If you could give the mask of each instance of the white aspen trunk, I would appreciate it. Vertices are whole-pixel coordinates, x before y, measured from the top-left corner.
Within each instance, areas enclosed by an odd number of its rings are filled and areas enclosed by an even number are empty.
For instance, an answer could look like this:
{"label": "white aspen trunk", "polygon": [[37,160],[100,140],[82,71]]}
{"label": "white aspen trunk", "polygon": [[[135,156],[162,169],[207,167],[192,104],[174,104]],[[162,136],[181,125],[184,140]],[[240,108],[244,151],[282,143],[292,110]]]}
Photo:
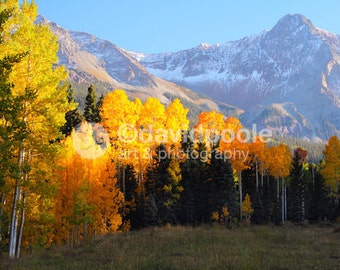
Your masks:
{"label": "white aspen trunk", "polygon": [[15,188],[13,202],[12,211],[12,215],[10,224],[10,228],[9,257],[11,258],[15,258],[16,252],[17,246],[16,248],[17,243],[18,233],[17,229],[18,225],[18,214],[19,212],[17,208],[18,204],[20,200],[20,188],[19,188],[21,177],[22,179],[22,168],[24,161],[25,152],[23,147],[22,146],[19,150],[18,164],[19,170],[20,175],[19,176],[15,183]]}
{"label": "white aspen trunk", "polygon": [[[15,183],[15,188],[13,202],[12,211],[12,215],[10,224],[10,228],[9,257],[11,258],[15,258],[17,249],[18,231],[18,218],[19,212],[17,208],[20,198],[20,186],[23,176],[23,167],[25,159],[25,149],[24,147],[25,139],[23,139],[20,146],[19,150],[18,159],[18,163],[19,175]],[[27,100],[25,100],[24,103],[23,117],[23,121],[26,125],[27,121],[27,110],[26,112],[27,104]],[[30,62],[28,60],[28,66]]]}
{"label": "white aspen trunk", "polygon": [[16,245],[17,241],[17,233],[18,217],[17,204],[19,200],[19,184],[17,180],[16,183],[14,195],[12,210],[12,214],[11,219],[10,226],[9,253],[9,257],[11,258],[15,258]]}
{"label": "white aspen trunk", "polygon": [[[21,218],[20,225],[18,233],[18,237],[16,247],[16,258],[18,258],[20,257],[20,253],[22,237],[25,220],[25,216],[26,210],[25,212],[26,206],[26,195],[25,191],[22,191],[21,194],[22,203],[21,214]],[[27,182],[28,180],[28,172],[25,172],[24,182]],[[30,160],[30,151],[28,151],[27,158],[28,163]]]}
{"label": "white aspen trunk", "polygon": [[21,209],[21,217],[20,226],[19,228],[17,241],[16,248],[16,258],[19,258],[20,256],[21,243],[23,230],[25,219],[25,209],[26,199],[26,195],[23,191],[22,194],[22,199],[23,205]]}

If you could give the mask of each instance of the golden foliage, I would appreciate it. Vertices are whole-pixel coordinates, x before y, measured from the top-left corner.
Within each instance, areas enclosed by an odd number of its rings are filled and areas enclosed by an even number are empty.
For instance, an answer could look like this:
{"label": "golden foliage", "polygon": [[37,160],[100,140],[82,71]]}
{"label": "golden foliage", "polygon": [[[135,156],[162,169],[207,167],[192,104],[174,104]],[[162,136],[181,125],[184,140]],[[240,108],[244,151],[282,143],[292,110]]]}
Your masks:
{"label": "golden foliage", "polygon": [[337,136],[332,136],[327,143],[323,152],[325,158],[323,167],[321,172],[328,186],[330,186],[335,193],[337,193],[339,188],[340,170],[340,142]]}

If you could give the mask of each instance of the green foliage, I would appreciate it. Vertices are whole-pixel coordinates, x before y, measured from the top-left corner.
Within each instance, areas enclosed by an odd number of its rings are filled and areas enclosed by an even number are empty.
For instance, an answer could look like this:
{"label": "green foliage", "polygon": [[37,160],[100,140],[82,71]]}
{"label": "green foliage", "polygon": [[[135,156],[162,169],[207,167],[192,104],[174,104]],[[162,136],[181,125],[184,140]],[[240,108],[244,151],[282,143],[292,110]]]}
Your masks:
{"label": "green foliage", "polygon": [[[61,131],[65,136],[69,136],[74,128],[79,125],[82,121],[82,116],[78,106],[74,109],[69,111],[65,114],[65,118],[66,122],[65,123],[61,129]],[[74,91],[71,85],[70,84],[67,90],[67,96],[68,102],[69,104],[73,104],[75,103],[74,96]]]}
{"label": "green foliage", "polygon": [[308,194],[307,192],[308,200],[308,204],[306,205],[307,217],[312,223],[319,223],[326,220],[331,220],[335,218],[332,212],[332,208],[331,201],[327,194],[330,193],[329,192],[326,186],[325,181],[320,172],[320,166],[310,165],[309,168],[309,175],[311,176],[311,180],[308,185]]}
{"label": "green foliage", "polygon": [[[17,149],[21,142],[28,136],[28,132],[26,124],[24,120],[21,116],[21,112],[24,108],[24,101],[28,99],[34,99],[36,96],[27,96],[28,91],[21,95],[14,95],[13,90],[14,84],[9,82],[9,77],[12,71],[13,65],[20,62],[22,58],[26,56],[26,52],[13,55],[6,55],[4,58],[0,59],[0,247],[4,247],[5,241],[8,237],[7,233],[9,224],[9,212],[4,211],[5,205],[5,198],[6,194],[9,190],[9,179],[14,179],[19,180],[20,172],[20,167],[17,161],[14,157],[14,149]],[[4,43],[3,42],[2,34],[4,30],[4,25],[13,12],[5,9],[0,14],[0,44]]]}
{"label": "green foliage", "polygon": [[100,108],[102,107],[104,96],[102,95],[97,103],[96,91],[92,85],[91,84],[88,88],[88,93],[85,99],[84,117],[87,122],[95,123],[99,123],[101,121],[100,112]]}
{"label": "green foliage", "polygon": [[182,145],[183,150],[188,156],[184,163],[181,163],[183,192],[180,202],[180,206],[181,212],[179,216],[181,223],[189,225],[190,224],[195,226],[202,223],[211,222],[211,207],[208,201],[209,191],[209,186],[208,181],[210,177],[210,172],[208,163],[207,150],[204,143],[199,143],[196,146],[189,138],[183,138]]}
{"label": "green foliage", "polygon": [[140,214],[139,216],[141,209],[137,207],[140,202],[140,198],[138,195],[138,185],[136,177],[136,173],[134,168],[132,165],[128,165],[124,167],[125,173],[125,197],[124,195],[125,200],[124,221],[126,222],[130,222],[130,224],[132,228],[136,228],[141,227],[140,220]]}
{"label": "green foliage", "polygon": [[305,196],[307,184],[306,181],[306,175],[308,172],[308,166],[306,169],[306,161],[307,151],[297,147],[294,151],[291,174],[290,175],[290,185],[288,189],[288,207],[289,219],[295,222],[299,223],[304,222],[305,216],[305,212],[306,196]]}
{"label": "green foliage", "polygon": [[95,122],[96,114],[96,93],[92,85],[91,84],[88,88],[88,93],[85,100],[84,117],[87,122]]}
{"label": "green foliage", "polygon": [[79,191],[74,193],[74,201],[75,201],[74,205],[73,214],[70,218],[70,223],[74,225],[81,225],[90,224],[94,221],[92,216],[90,213],[94,208],[94,206],[88,203],[89,199],[88,199],[90,191],[90,190],[89,186],[85,183],[83,183],[80,188]]}
{"label": "green foliage", "polygon": [[168,154],[164,146],[161,145],[156,148],[156,155],[154,158],[152,166],[149,169],[147,173],[146,189],[146,193],[149,200],[149,207],[156,206],[157,211],[152,211],[158,213],[158,221],[161,224],[177,224],[176,209],[178,200],[182,191],[181,182],[181,173],[178,161],[173,157]]}
{"label": "green foliage", "polygon": [[236,200],[237,202],[233,173],[230,161],[228,159],[220,158],[224,155],[214,150],[211,154],[210,169],[211,173],[211,177],[208,182],[209,186],[209,196],[210,212],[218,211],[226,206],[229,212],[230,218],[237,216],[237,209]]}

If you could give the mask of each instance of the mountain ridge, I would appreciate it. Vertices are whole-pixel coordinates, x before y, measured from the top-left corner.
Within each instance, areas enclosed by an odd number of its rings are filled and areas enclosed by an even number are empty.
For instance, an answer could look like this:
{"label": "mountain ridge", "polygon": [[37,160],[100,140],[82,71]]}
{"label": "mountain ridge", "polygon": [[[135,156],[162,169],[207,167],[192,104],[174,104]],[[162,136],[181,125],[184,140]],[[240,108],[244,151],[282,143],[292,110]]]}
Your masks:
{"label": "mountain ridge", "polygon": [[[77,90],[75,93],[76,99],[82,107],[86,90],[89,84],[93,84],[99,92],[104,94],[115,89],[124,89],[127,93],[129,97],[133,99],[137,97],[143,100],[150,96],[159,98],[162,103],[167,104],[174,98],[178,97],[196,110],[203,111],[204,109],[220,110],[219,106],[224,104],[219,104],[204,96],[195,94],[186,88],[164,80],[153,75],[143,66],[118,46],[107,40],[103,40],[85,32],[74,31],[65,29],[53,22],[49,21],[41,15],[37,18],[37,23],[48,25],[53,33],[58,37],[59,47],[58,58],[59,56],[59,65],[64,65],[67,69],[69,73],[69,81]],[[239,109],[229,106],[228,110],[233,113]]]}
{"label": "mountain ridge", "polygon": [[[182,51],[153,54],[136,53],[119,47],[112,43],[83,32],[71,31],[62,28],[54,23],[44,21],[58,37],[60,45],[59,56],[59,63],[66,66],[70,73],[71,80],[77,82],[90,82],[94,80],[104,84],[105,91],[121,88],[129,92],[131,97],[142,97],[153,96],[159,98],[164,103],[169,103],[169,92],[171,97],[180,97],[198,105],[205,104],[200,108],[211,109],[238,116],[247,128],[257,123],[258,128],[270,128],[278,134],[305,138],[326,140],[331,135],[339,135],[340,125],[340,37],[314,26],[310,20],[299,14],[288,14],[279,20],[273,28],[238,40],[217,44],[202,43],[196,47]],[[190,89],[200,95],[193,94]]]}
{"label": "mountain ridge", "polygon": [[[339,134],[340,124],[340,101],[339,97],[340,89],[340,40],[338,36],[314,26],[311,21],[299,14],[288,14],[279,20],[277,24],[271,29],[249,37],[221,44],[199,46],[186,50],[173,53],[145,55],[131,53],[139,62],[155,75],[227,103],[239,107],[247,112],[251,111],[255,114],[261,115],[261,119],[250,118],[257,123],[262,123],[261,127],[267,127],[278,131],[278,127],[268,123],[287,123],[281,127],[285,130],[282,134],[312,139],[316,137],[324,139],[334,134]],[[274,122],[271,115],[263,115],[263,106],[270,112],[278,108],[271,104],[281,104],[280,112],[287,111],[283,109],[288,102],[293,113],[278,115]],[[249,126],[249,113],[239,116]],[[262,112],[257,113],[256,108]]]}

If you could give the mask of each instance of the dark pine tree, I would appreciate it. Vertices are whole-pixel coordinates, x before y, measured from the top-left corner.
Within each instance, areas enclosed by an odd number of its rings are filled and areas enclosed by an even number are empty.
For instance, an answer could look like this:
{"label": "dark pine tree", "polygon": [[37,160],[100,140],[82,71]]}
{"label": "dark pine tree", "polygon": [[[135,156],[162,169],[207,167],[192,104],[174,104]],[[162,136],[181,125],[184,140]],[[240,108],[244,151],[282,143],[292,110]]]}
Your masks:
{"label": "dark pine tree", "polygon": [[181,151],[188,154],[187,159],[181,163],[181,167],[182,181],[183,191],[179,201],[179,207],[180,211],[178,211],[177,215],[181,224],[185,224],[186,225],[194,223],[195,209],[195,196],[193,182],[193,176],[192,172],[194,171],[195,167],[195,161],[190,157],[193,152],[194,148],[194,144],[188,135],[182,133]]}
{"label": "dark pine tree", "polygon": [[255,162],[253,162],[248,169],[243,171],[242,173],[243,191],[243,199],[247,193],[248,194],[249,194],[252,199],[252,207],[254,211],[251,216],[251,222],[255,224],[262,224],[266,223],[265,215],[265,211],[261,194],[263,194],[262,190],[262,186],[258,187],[256,185],[256,166]]}
{"label": "dark pine tree", "polygon": [[88,88],[88,93],[86,97],[85,104],[84,113],[84,117],[87,122],[96,123],[97,123],[98,119],[98,114],[96,96],[96,92],[93,86],[91,84]]}
{"label": "dark pine tree", "polygon": [[179,209],[182,209],[178,213],[179,220],[182,224],[195,226],[205,222],[209,222],[211,217],[208,200],[208,180],[210,176],[210,172],[206,154],[207,151],[204,143],[198,143],[196,146],[188,134],[184,133],[182,137],[181,149],[187,156],[186,160],[181,163],[182,184],[183,190],[179,203]]}
{"label": "dark pine tree", "polygon": [[94,122],[99,123],[103,120],[101,118],[102,106],[105,98],[103,94],[102,94],[99,99],[97,103],[96,104],[96,109],[94,117]]}
{"label": "dark pine tree", "polygon": [[258,189],[257,189],[253,195],[252,207],[254,210],[253,214],[251,216],[251,222],[255,224],[264,224],[266,223],[265,210],[263,203],[261,194]]}
{"label": "dark pine tree", "polygon": [[305,218],[306,202],[306,174],[307,170],[305,164],[306,159],[308,152],[301,148],[295,148],[294,153],[291,171],[290,176],[291,181],[287,191],[288,203],[288,219],[294,222],[299,223],[304,222]]}
{"label": "dark pine tree", "polygon": [[143,227],[147,227],[160,225],[161,221],[160,223],[159,217],[158,210],[155,200],[154,196],[151,194],[150,194],[146,196],[143,195],[142,200],[141,207],[142,205],[142,213]]}
{"label": "dark pine tree", "polygon": [[192,187],[194,198],[193,203],[194,207],[193,224],[195,226],[204,223],[210,222],[211,218],[208,200],[209,189],[208,182],[211,173],[208,162],[207,151],[205,143],[198,143],[197,148],[190,154],[191,170],[191,175],[189,176]]}
{"label": "dark pine tree", "polygon": [[164,155],[166,152],[164,145],[159,145],[156,150],[156,154],[153,160],[153,165],[148,170],[145,190],[150,201],[150,206],[153,206],[152,201],[153,199],[157,210],[158,216],[158,221],[161,225],[168,224],[174,224],[178,223],[176,215],[177,204],[182,190],[181,183],[181,172],[178,160],[168,154]]}
{"label": "dark pine tree", "polygon": [[130,222],[131,228],[133,229],[141,227],[141,225],[139,219],[139,215],[137,207],[137,202],[138,198],[137,189],[138,186],[135,171],[132,165],[126,165],[125,168],[125,205],[124,218],[125,220]]}
{"label": "dark pine tree", "polygon": [[[77,107],[77,108],[73,110],[68,111],[65,115],[65,119],[66,121],[64,125],[61,129],[62,135],[63,133],[66,137],[70,135],[73,129],[74,128],[82,122],[82,116],[78,106]],[[70,104],[75,102],[74,97],[74,91],[71,85],[70,84],[67,91],[67,95],[68,101]]]}
{"label": "dark pine tree", "polygon": [[238,212],[237,205],[237,200],[233,174],[231,164],[229,160],[220,152],[214,149],[211,153],[210,167],[211,177],[209,183],[209,200],[208,198],[209,205],[210,215],[214,212],[220,212],[223,207],[227,207],[229,214],[229,218],[236,217]]}
{"label": "dark pine tree", "polygon": [[263,191],[262,198],[264,210],[265,222],[268,223],[275,223],[276,211],[276,201],[277,203],[276,192],[277,188],[276,187],[276,182],[275,178],[269,175],[265,175],[267,176],[264,179],[264,184],[262,190]]}
{"label": "dark pine tree", "polygon": [[322,221],[331,219],[330,217],[331,201],[327,195],[328,191],[326,187],[325,181],[321,174],[318,166],[309,165],[309,170],[312,176],[312,180],[308,188],[310,196],[309,211],[308,219],[313,223],[319,223]]}

